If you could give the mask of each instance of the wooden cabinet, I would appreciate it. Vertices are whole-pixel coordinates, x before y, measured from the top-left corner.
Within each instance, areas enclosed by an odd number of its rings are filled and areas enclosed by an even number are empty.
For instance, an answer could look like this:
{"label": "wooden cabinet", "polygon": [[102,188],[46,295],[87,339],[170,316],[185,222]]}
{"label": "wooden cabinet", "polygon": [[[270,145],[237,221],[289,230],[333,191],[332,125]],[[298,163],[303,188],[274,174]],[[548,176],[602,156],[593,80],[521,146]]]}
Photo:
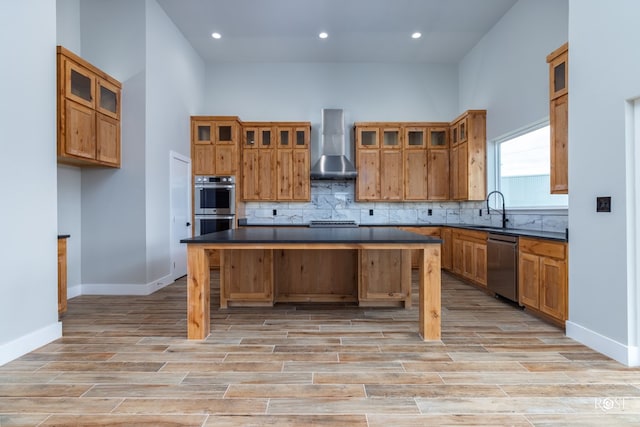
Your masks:
{"label": "wooden cabinet", "polygon": [[470,110],[451,123],[408,122],[404,123],[380,122],[355,122],[356,164],[358,175],[356,185],[356,201],[403,201],[484,200],[486,193],[486,112],[482,110]]}
{"label": "wooden cabinet", "polygon": [[361,306],[387,305],[391,302],[401,303],[406,308],[411,307],[411,250],[360,250],[359,255],[359,275],[358,286],[359,302]]}
{"label": "wooden cabinet", "polygon": [[450,197],[450,180],[449,176],[450,166],[450,153],[448,139],[448,129],[444,126],[428,127],[428,162],[427,164],[428,200],[448,200]]}
{"label": "wooden cabinet", "polygon": [[57,150],[58,162],[81,166],[97,166],[120,167],[121,159],[120,123],[121,95],[121,83],[115,79],[63,47],[57,46]]}
{"label": "wooden cabinet", "polygon": [[451,237],[452,259],[451,268],[454,273],[466,279],[471,282],[483,287],[487,287],[487,246],[486,241],[488,233],[479,231],[455,229],[451,231]]}
{"label": "wooden cabinet", "polygon": [[427,138],[427,128],[420,126],[406,126],[404,129],[404,139],[405,143],[404,150],[404,200],[417,200],[415,201],[427,200],[428,196],[428,161]]}
{"label": "wooden cabinet", "polygon": [[290,124],[282,123],[277,125],[277,154],[276,169],[277,191],[277,200],[282,201],[306,201],[310,200],[310,153],[309,149],[310,131],[310,124]]}
{"label": "wooden cabinet", "polygon": [[242,198],[246,201],[267,201],[276,199],[275,171],[276,165],[276,151],[274,148],[274,129],[271,124],[261,123],[243,123],[242,163]]}
{"label": "wooden cabinet", "polygon": [[547,56],[547,61],[549,65],[550,131],[551,135],[550,140],[550,193],[555,194],[568,194],[568,188],[568,44],[565,44]]}
{"label": "wooden cabinet", "polygon": [[554,242],[546,240],[520,237],[519,242],[519,303],[538,313],[542,313],[545,318],[563,326],[568,316],[567,302],[568,288],[567,263],[567,245],[563,242]]}
{"label": "wooden cabinet", "polygon": [[441,266],[443,269],[450,270],[452,269],[452,232],[451,228],[447,227],[442,227],[440,233],[440,237],[442,241]]}
{"label": "wooden cabinet", "polygon": [[463,240],[456,235],[458,234],[452,233],[452,262],[451,271],[455,274],[462,276],[463,268]]}
{"label": "wooden cabinet", "polygon": [[244,306],[273,306],[273,251],[268,249],[252,249],[250,250],[225,250],[221,255],[220,308],[227,308],[229,304],[238,303]]}
{"label": "wooden cabinet", "polygon": [[356,161],[356,166],[358,173],[356,184],[355,197],[357,201],[381,200],[380,183],[380,175],[381,171],[380,167],[379,134],[379,128],[374,126],[361,125],[355,127]]}
{"label": "wooden cabinet", "polygon": [[448,123],[433,123],[411,122],[403,123],[381,122],[361,122],[355,124],[356,160],[358,175],[356,186],[356,201],[409,201],[448,200],[450,195],[449,186],[449,158]]}
{"label": "wooden cabinet", "polygon": [[452,122],[450,126],[451,137],[450,162],[450,182],[451,200],[484,200],[486,196],[486,110],[469,110]]}
{"label": "wooden cabinet", "polygon": [[236,176],[238,167],[238,148],[240,124],[238,118],[233,116],[192,116],[191,121],[191,148],[193,171],[193,175],[225,175]]}
{"label": "wooden cabinet", "polygon": [[58,238],[58,247],[57,245],[58,259],[58,315],[62,314],[67,311],[67,238]]}
{"label": "wooden cabinet", "polygon": [[244,122],[243,127],[242,164],[242,198],[246,201],[310,201],[310,154],[309,150],[310,128],[310,123],[306,122],[297,123],[281,122]]}
{"label": "wooden cabinet", "polygon": [[358,173],[356,188],[356,200],[363,201],[383,200],[388,201],[401,201],[404,197],[404,187],[402,139],[401,129],[397,124],[387,123],[356,123],[355,129],[356,151],[356,166]]}

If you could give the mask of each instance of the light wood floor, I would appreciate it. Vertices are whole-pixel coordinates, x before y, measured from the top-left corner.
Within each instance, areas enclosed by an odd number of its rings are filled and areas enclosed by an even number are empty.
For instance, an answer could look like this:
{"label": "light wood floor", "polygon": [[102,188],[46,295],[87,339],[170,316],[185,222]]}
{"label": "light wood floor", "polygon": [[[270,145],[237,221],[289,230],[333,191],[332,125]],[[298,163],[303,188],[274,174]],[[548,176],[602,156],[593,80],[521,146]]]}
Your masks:
{"label": "light wood floor", "polygon": [[204,342],[186,341],[186,283],[184,279],[147,297],[82,296],[71,300],[63,321],[64,337],[0,368],[0,426],[28,425],[57,426],[81,425],[218,426],[407,426],[430,425],[603,426],[640,425],[640,369],[629,369],[565,337],[563,331],[443,274],[443,342],[424,343],[417,334],[417,309],[362,309],[355,307],[288,306],[265,309],[217,309],[217,274],[213,274],[212,335]]}

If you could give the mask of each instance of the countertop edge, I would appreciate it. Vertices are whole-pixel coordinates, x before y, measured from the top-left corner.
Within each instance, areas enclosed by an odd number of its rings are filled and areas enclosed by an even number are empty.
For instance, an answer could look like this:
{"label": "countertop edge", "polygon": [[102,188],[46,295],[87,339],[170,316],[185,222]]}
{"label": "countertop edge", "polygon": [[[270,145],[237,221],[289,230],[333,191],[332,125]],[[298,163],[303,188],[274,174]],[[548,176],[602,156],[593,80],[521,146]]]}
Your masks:
{"label": "countertop edge", "polygon": [[[568,243],[566,233],[541,231],[524,229],[496,228],[489,228],[472,224],[443,224],[434,223],[430,224],[360,224],[359,227],[394,227],[398,228],[405,227],[415,227],[419,228],[426,227],[446,227],[486,232],[521,237],[528,237],[556,241]],[[308,224],[293,224],[247,224],[241,226],[243,227],[308,227]]]}

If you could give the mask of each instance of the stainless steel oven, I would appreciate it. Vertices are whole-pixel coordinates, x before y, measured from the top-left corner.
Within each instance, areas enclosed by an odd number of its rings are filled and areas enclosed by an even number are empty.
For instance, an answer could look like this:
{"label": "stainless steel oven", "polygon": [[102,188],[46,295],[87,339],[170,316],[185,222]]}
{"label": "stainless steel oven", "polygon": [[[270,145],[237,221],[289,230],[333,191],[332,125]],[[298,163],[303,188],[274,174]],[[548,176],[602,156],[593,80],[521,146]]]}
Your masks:
{"label": "stainless steel oven", "polygon": [[232,229],[234,224],[235,215],[195,215],[195,219],[194,236],[198,236],[215,232]]}
{"label": "stainless steel oven", "polygon": [[236,185],[234,176],[194,176],[194,215],[235,215],[235,197]]}

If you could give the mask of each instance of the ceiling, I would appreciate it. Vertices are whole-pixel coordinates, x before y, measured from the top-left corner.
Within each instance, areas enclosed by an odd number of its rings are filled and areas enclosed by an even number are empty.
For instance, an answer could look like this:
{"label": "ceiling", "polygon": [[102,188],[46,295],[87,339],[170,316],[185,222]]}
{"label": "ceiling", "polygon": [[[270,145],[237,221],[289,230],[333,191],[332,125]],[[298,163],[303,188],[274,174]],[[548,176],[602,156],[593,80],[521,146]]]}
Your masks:
{"label": "ceiling", "polygon": [[[203,59],[207,62],[397,62],[422,63],[457,63],[518,0],[156,0]],[[422,33],[421,39],[412,39],[411,34],[417,31]],[[320,40],[318,34],[325,30],[330,37]],[[223,36],[215,41],[210,35],[215,31]]]}

